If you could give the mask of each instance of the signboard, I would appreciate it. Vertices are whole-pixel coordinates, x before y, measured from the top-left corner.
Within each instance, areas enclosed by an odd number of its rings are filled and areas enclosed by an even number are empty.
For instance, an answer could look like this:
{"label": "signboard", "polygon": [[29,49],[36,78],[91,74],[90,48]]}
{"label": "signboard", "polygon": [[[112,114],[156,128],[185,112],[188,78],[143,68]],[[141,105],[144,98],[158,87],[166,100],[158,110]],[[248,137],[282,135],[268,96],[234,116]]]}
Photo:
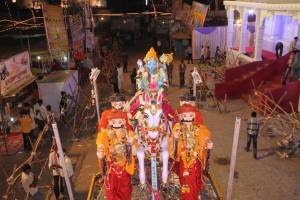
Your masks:
{"label": "signboard", "polygon": [[56,59],[60,61],[64,61],[64,57],[68,57],[68,39],[65,24],[63,12],[62,8],[58,6],[52,5],[45,3],[43,9],[45,25],[46,35],[47,35],[48,45],[49,51],[53,59]]}
{"label": "signboard", "polygon": [[209,8],[210,2],[210,0],[206,0],[188,1],[184,1],[182,5],[182,2],[178,0],[175,0],[175,5],[173,5],[173,10],[175,17],[175,19],[179,19],[191,30],[195,27],[204,26],[205,19]]}
{"label": "signboard", "polygon": [[83,26],[82,19],[80,15],[74,15],[70,17],[70,27],[72,38],[72,48],[74,56],[75,56],[77,52],[83,52],[84,50],[84,31]]}
{"label": "signboard", "polygon": [[193,22],[193,26],[196,27],[203,26],[204,24],[207,13],[208,12],[209,4],[205,4],[194,1],[193,0],[192,7]]}
{"label": "signboard", "polygon": [[7,77],[6,75],[5,80],[1,80],[1,95],[5,96],[6,95],[10,92],[19,87],[27,81],[33,78],[33,76],[30,69],[30,58],[29,53],[30,52],[27,51],[20,53],[13,56],[1,62],[0,63],[0,69],[1,73],[5,71],[6,71]]}

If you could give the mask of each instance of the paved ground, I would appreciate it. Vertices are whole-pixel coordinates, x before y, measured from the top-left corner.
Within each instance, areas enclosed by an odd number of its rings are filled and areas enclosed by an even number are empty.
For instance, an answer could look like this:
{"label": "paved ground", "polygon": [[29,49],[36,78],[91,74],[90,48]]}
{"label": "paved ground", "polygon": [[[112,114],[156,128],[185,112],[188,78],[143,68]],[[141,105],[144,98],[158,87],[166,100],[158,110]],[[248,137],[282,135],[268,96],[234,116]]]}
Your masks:
{"label": "paved ground", "polygon": [[[263,137],[259,137],[259,160],[254,160],[251,153],[245,152],[243,148],[246,140],[245,127],[246,123],[244,120],[242,123],[238,149],[236,170],[234,182],[233,199],[242,200],[287,200],[300,199],[300,192],[297,184],[300,179],[300,160],[296,158],[287,160],[283,160],[273,153],[273,147],[269,141]],[[230,102],[228,106],[230,113],[220,114],[214,109],[208,106],[209,103],[204,103],[204,107],[202,111],[204,118],[205,124],[212,130],[215,147],[210,158],[211,170],[220,186],[222,192],[225,196],[226,192],[233,133],[234,123],[236,116],[241,116],[247,107],[243,101],[239,100],[235,100]],[[91,175],[96,172],[97,168],[95,153],[95,139],[91,139],[78,144],[74,144],[71,151],[76,155],[79,162],[77,173],[78,175],[75,186],[75,190],[79,198],[82,199],[86,193]],[[178,108],[178,97],[182,94],[186,93],[188,89],[179,89],[178,84],[177,67],[179,62],[176,59],[174,71],[175,86],[169,88],[168,97],[174,108]],[[130,67],[134,66],[137,59],[143,57],[147,51],[132,54],[129,64]],[[130,88],[128,74],[127,72],[124,87],[126,90]],[[192,67],[192,65],[188,65],[188,72]],[[80,151],[83,153],[74,153]]]}
{"label": "paved ground", "polygon": [[[251,153],[245,152],[243,148],[246,140],[245,127],[246,124],[244,120],[242,123],[238,149],[236,170],[234,182],[233,199],[240,200],[293,200],[300,199],[299,181],[300,179],[300,162],[299,158],[295,158],[287,160],[281,160],[273,151],[274,147],[270,141],[263,137],[259,137],[259,160],[254,160]],[[201,110],[204,117],[205,124],[210,128],[213,134],[214,148],[210,159],[211,167],[210,169],[220,186],[222,192],[225,197],[229,169],[229,165],[235,117],[241,116],[246,108],[246,104],[240,100],[230,101],[228,107],[230,112],[223,114],[218,113],[215,109],[208,106],[209,103],[203,103],[204,107]],[[92,175],[97,172],[97,167],[95,141],[96,132],[93,137],[81,140],[80,142],[75,142],[70,144],[68,150],[70,156],[75,166],[75,178],[74,189],[76,199],[81,200],[86,199],[88,190]],[[168,94],[169,99],[174,108],[178,108],[178,97],[182,94],[186,93],[188,89],[179,89],[176,85],[170,88]],[[143,58],[146,52],[143,48],[135,47],[136,50],[130,51],[129,69],[135,66],[136,58]],[[129,73],[126,73],[124,83],[125,92],[129,93],[130,84],[129,77]],[[175,63],[174,74],[175,82],[178,86],[178,59]],[[192,64],[187,66],[191,68]]]}

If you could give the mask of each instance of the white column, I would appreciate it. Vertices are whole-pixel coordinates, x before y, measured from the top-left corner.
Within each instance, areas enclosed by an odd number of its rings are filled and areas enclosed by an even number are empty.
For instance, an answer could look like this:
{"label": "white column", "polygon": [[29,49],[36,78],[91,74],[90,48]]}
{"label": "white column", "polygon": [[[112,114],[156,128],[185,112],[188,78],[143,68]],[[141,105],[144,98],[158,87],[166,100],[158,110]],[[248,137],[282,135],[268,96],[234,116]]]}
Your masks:
{"label": "white column", "polygon": [[230,7],[228,7],[227,10],[227,17],[228,21],[227,32],[227,48],[229,49],[233,47],[233,42],[234,26],[234,12],[232,8]]}
{"label": "white column", "polygon": [[261,16],[261,12],[260,10],[256,10],[256,20],[255,27],[256,31],[255,44],[255,52],[254,59],[260,61],[258,60],[262,60],[262,51],[263,43],[264,27],[263,16]]}
{"label": "white column", "polygon": [[242,53],[246,53],[246,48],[248,44],[248,36],[247,38],[248,32],[247,28],[248,24],[248,10],[244,8],[242,11],[241,16],[241,28],[240,37],[239,52]]}

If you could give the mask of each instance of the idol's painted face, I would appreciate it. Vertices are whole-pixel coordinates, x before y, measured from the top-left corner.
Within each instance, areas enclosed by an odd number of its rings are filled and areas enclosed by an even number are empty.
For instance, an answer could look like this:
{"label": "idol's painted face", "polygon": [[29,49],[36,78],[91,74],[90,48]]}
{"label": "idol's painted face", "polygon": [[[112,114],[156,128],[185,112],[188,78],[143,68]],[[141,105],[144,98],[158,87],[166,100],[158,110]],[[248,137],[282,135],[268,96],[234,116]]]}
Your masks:
{"label": "idol's painted face", "polygon": [[150,73],[153,74],[154,74],[157,67],[157,62],[154,58],[150,58],[147,62],[147,67]]}
{"label": "idol's painted face", "polygon": [[118,110],[124,109],[123,108],[125,104],[125,102],[123,101],[118,101],[116,102],[111,102],[113,108],[117,109]]}
{"label": "idol's painted face", "polygon": [[123,128],[125,123],[124,119],[110,119],[109,122],[109,124],[111,127],[116,129]]}
{"label": "idol's painted face", "polygon": [[195,113],[193,112],[187,112],[180,114],[180,117],[179,115],[181,122],[193,122],[195,118]]}

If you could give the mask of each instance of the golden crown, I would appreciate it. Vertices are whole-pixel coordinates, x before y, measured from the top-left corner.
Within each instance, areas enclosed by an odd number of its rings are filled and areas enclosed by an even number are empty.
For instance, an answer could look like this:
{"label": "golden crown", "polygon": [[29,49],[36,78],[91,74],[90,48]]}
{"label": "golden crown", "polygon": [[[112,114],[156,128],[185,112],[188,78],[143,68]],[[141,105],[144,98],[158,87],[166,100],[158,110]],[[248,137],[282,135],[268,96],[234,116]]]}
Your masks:
{"label": "golden crown", "polygon": [[151,58],[153,58],[158,61],[157,53],[156,52],[152,46],[149,51],[147,53],[144,59],[144,62],[146,62]]}

